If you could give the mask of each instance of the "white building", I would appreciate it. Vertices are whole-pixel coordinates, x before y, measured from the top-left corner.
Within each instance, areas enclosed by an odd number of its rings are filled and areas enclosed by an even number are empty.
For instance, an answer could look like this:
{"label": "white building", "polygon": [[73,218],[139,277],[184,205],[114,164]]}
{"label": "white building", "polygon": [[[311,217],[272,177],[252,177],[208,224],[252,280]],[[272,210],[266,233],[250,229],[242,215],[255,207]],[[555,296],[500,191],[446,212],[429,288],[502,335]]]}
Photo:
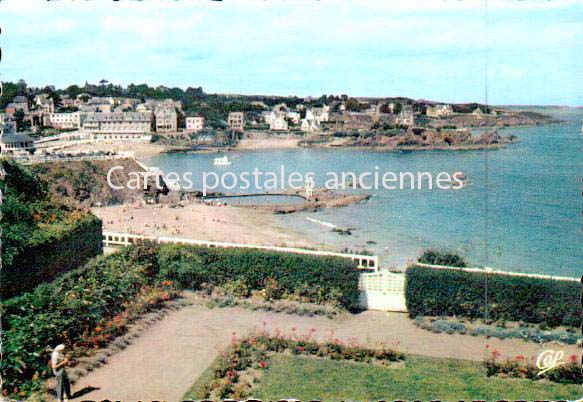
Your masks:
{"label": "white building", "polygon": [[270,125],[270,130],[277,131],[287,131],[288,129],[288,123],[285,117],[277,115],[276,117],[271,120]]}
{"label": "white building", "polygon": [[79,112],[73,112],[71,113],[50,113],[48,116],[48,126],[55,128],[67,129],[76,128],[80,128],[81,125],[80,114]]}
{"label": "white building", "polygon": [[199,132],[203,130],[204,128],[204,117],[187,117],[186,120],[186,130],[190,132]]}
{"label": "white building", "polygon": [[329,120],[329,114],[330,110],[329,106],[326,105],[321,108],[311,108],[306,111],[306,117],[304,117],[308,120],[314,120],[318,121],[318,123],[324,122],[328,122]]}
{"label": "white building", "polygon": [[429,106],[427,108],[426,115],[429,117],[437,117],[435,118],[451,116],[450,115],[454,112],[451,106],[447,104],[446,104],[441,105]]}
{"label": "white building", "polygon": [[321,131],[321,122],[328,122],[330,117],[330,107],[327,105],[325,105],[321,108],[310,108],[306,110],[306,114],[305,118],[301,122],[301,131]]}
{"label": "white building", "polygon": [[303,119],[301,122],[301,131],[310,132],[316,131],[320,131],[321,129],[320,123],[318,121],[314,120]]}
{"label": "white building", "polygon": [[152,113],[124,112],[126,113],[88,113],[82,121],[81,126],[84,131],[91,132],[94,139],[101,140],[141,140],[148,141],[151,139],[152,123]]}

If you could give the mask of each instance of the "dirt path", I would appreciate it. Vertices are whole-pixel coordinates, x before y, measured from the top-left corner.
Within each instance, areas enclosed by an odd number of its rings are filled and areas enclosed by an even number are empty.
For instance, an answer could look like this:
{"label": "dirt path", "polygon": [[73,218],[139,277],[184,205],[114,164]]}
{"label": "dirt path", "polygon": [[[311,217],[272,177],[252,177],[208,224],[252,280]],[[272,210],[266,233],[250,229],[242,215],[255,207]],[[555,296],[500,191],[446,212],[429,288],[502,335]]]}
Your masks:
{"label": "dirt path", "polygon": [[[73,387],[75,391],[91,386],[99,389],[81,396],[78,400],[147,401],[179,401],[192,384],[212,362],[220,350],[230,343],[233,334],[241,336],[256,328],[264,328],[273,332],[278,330],[285,334],[305,334],[313,330],[316,338],[323,340],[332,337],[345,341],[356,337],[360,343],[398,343],[397,349],[407,352],[429,356],[477,360],[481,361],[484,357],[486,344],[501,352],[503,356],[534,356],[546,349],[533,343],[516,340],[501,340],[459,335],[436,334],[417,328],[405,314],[368,311],[360,314],[332,320],[321,317],[308,317],[246,310],[239,308],[225,308],[209,309],[193,304],[173,313],[151,327],[131,345],[123,351],[112,356],[107,364],[84,377]],[[567,356],[577,352],[575,345],[562,348]]]}

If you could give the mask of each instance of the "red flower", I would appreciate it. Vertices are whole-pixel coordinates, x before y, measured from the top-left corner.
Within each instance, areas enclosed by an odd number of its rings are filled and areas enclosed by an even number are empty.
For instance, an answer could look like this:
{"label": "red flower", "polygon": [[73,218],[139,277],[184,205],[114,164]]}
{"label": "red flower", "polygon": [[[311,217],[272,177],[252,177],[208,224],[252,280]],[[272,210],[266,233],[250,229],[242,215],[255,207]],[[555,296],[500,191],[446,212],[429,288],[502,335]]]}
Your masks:
{"label": "red flower", "polygon": [[259,364],[260,368],[266,368],[267,366],[267,362],[265,361],[260,361]]}
{"label": "red flower", "polygon": [[305,347],[301,346],[298,346],[298,351],[303,352],[305,351]]}
{"label": "red flower", "polygon": [[578,356],[574,354],[570,356],[569,359],[572,363],[576,363],[578,360]]}
{"label": "red flower", "polygon": [[495,360],[501,356],[501,353],[497,350],[493,350],[492,353],[492,358]]}

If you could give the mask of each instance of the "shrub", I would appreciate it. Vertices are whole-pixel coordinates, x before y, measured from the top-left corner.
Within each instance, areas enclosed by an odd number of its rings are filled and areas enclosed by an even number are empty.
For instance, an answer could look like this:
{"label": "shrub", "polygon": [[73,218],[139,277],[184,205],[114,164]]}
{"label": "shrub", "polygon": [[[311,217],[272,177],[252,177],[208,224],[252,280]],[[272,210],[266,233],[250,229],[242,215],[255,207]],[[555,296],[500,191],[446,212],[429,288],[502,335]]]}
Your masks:
{"label": "shrub", "polygon": [[[470,272],[459,270],[451,270],[435,269],[417,266],[412,266],[407,270],[406,297],[407,308],[411,317],[428,315],[435,316],[460,316],[472,318],[487,318],[492,320],[519,321],[542,324],[552,327],[561,326],[578,327],[581,321],[580,284],[576,282]],[[488,303],[486,307],[486,282]]]}
{"label": "shrub", "polygon": [[5,301],[3,305],[2,324],[4,335],[4,357],[1,368],[6,387],[18,386],[29,391],[38,385],[38,381],[50,375],[47,362],[50,357],[51,348],[60,343],[71,346],[88,347],[101,347],[125,331],[127,316],[135,316],[154,308],[174,296],[171,284],[156,284],[152,274],[158,271],[150,253],[135,246],[106,257],[95,258],[83,267],[67,273],[51,283],[42,284],[29,293]]}
{"label": "shrub", "polygon": [[434,249],[428,249],[423,252],[422,255],[418,258],[418,262],[428,264],[449,266],[456,267],[467,267],[466,261],[460,256],[454,253],[446,251],[442,251]]}
{"label": "shrub", "polygon": [[0,207],[2,236],[2,261],[4,265],[0,279],[1,285],[0,296],[5,299],[32,288],[42,282],[48,281],[65,272],[83,265],[91,258],[100,254],[102,250],[101,223],[99,219],[89,213],[67,205],[48,191],[48,183],[33,172],[29,167],[23,166],[14,161],[1,160],[0,164],[6,172],[6,178],[0,184],[5,199]]}
{"label": "shrub", "polygon": [[358,284],[359,273],[353,262],[340,258],[284,253],[255,249],[226,249],[173,245],[165,245],[160,248],[158,260],[161,274],[170,279],[178,281],[185,287],[196,290],[204,283],[214,286],[222,286],[235,280],[243,281],[248,291],[257,290],[264,290],[268,300],[281,298],[285,294],[293,294],[297,292],[305,296],[311,302],[335,302],[349,309],[357,308],[359,295]]}

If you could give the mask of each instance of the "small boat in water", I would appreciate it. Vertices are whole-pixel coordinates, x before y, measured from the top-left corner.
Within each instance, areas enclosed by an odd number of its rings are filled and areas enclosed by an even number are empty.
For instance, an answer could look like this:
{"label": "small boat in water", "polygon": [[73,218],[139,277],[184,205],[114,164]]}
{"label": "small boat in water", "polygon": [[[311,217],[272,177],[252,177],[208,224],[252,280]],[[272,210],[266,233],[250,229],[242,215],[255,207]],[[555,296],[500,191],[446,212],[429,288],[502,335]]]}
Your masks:
{"label": "small boat in water", "polygon": [[214,165],[217,166],[227,166],[232,164],[231,160],[230,162],[227,156],[225,156],[223,157],[214,158]]}

